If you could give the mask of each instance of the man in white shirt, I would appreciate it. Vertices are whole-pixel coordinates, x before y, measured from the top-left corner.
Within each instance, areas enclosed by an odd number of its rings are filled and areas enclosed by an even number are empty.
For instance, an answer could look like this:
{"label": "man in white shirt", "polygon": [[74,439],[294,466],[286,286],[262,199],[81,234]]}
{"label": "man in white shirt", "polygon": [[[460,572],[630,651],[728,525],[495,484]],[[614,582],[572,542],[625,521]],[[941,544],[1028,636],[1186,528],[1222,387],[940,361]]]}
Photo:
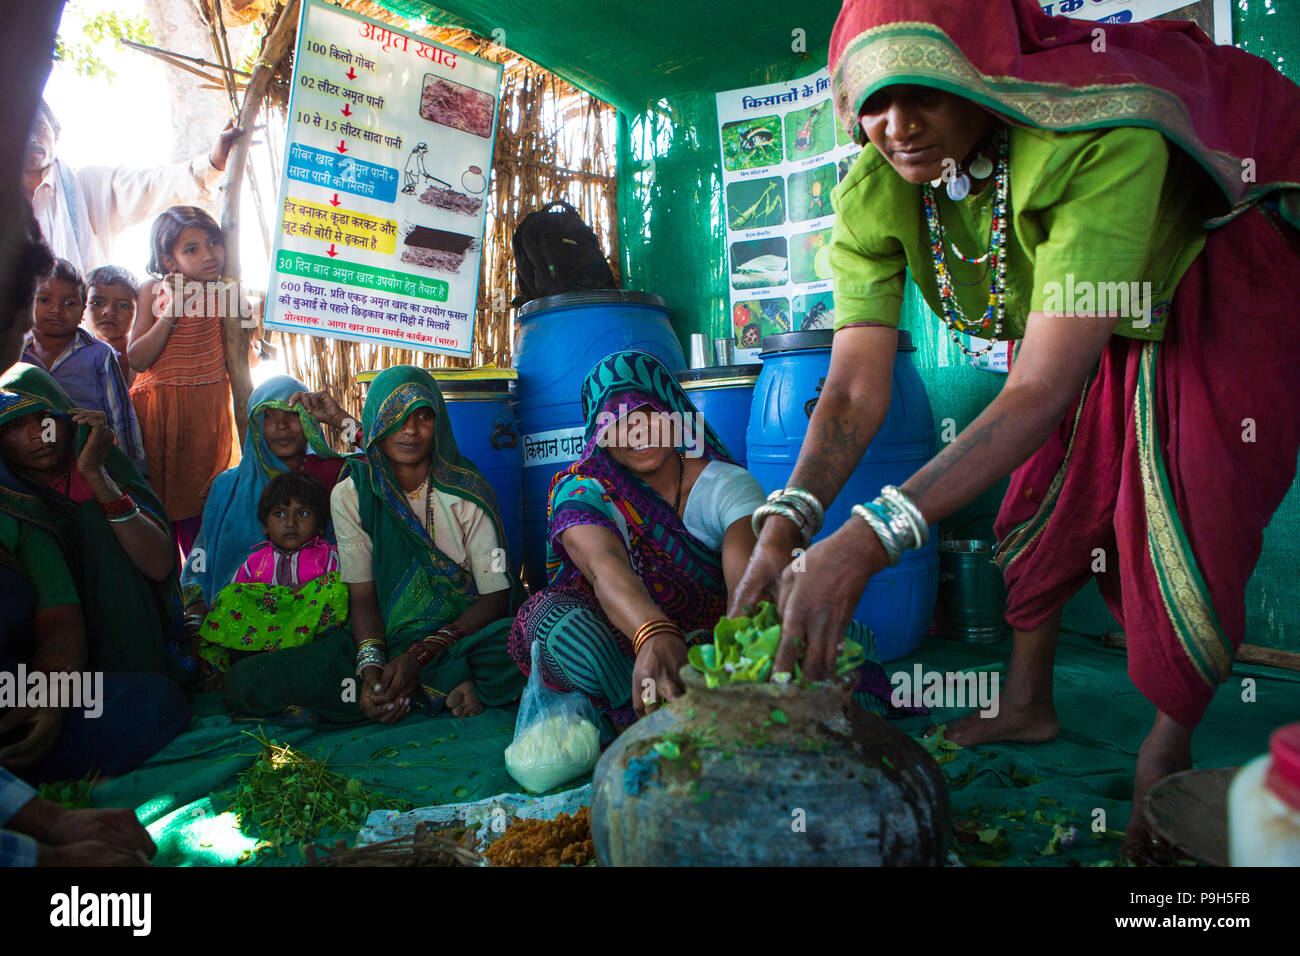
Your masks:
{"label": "man in white shirt", "polygon": [[212,202],[232,144],[244,131],[228,122],[208,155],[147,170],[134,170],[121,167],[88,167],[77,171],[55,158],[55,145],[61,126],[43,99],[28,139],[23,168],[23,186],[44,236],[56,255],[72,262],[83,274],[108,263],[113,237],[132,225],[150,219],[171,205]]}

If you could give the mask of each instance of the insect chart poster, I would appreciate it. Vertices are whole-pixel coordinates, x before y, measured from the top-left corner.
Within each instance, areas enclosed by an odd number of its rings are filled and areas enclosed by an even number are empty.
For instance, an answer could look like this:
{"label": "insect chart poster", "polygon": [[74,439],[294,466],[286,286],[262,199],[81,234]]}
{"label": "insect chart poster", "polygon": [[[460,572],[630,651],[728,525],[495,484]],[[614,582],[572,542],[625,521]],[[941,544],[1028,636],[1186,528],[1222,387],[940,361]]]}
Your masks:
{"label": "insect chart poster", "polygon": [[305,0],[300,17],[265,324],[266,328],[412,348],[462,357],[471,356],[488,189],[503,67],[316,0]]}
{"label": "insect chart poster", "polygon": [[730,309],[738,362],[756,362],[761,337],[784,332],[831,328],[835,313],[828,261],[832,218],[830,190],[846,175],[860,149],[836,123],[831,102],[829,71],[825,69],[802,79],[717,93],[717,105],[720,127]]}

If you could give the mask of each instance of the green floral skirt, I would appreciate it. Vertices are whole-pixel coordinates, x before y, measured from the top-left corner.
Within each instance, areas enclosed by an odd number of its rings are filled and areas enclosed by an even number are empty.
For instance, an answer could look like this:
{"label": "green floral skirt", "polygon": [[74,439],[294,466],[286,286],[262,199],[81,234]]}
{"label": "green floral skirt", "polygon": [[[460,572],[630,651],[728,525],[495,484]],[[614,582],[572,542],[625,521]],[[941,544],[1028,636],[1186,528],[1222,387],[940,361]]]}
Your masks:
{"label": "green floral skirt", "polygon": [[348,589],[336,572],[330,572],[297,588],[253,582],[229,584],[219,592],[202,624],[199,654],[220,674],[228,670],[234,660],[246,654],[297,647],[311,642],[321,633],[344,622],[347,618],[349,601]]}

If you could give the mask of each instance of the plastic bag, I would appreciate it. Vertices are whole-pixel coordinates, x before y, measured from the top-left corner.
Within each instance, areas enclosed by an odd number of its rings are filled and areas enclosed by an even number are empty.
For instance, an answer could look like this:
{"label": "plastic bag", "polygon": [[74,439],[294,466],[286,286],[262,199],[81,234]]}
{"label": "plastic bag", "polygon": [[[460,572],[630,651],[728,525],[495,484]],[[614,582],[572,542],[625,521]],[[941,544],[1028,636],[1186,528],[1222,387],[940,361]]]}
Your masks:
{"label": "plastic bag", "polygon": [[595,709],[587,697],[579,693],[564,694],[550,689],[542,682],[539,660],[539,642],[534,641],[531,652],[531,673],[520,704],[513,742],[505,749],[505,764],[510,775],[529,793],[541,793],[592,771],[600,755],[599,735]]}

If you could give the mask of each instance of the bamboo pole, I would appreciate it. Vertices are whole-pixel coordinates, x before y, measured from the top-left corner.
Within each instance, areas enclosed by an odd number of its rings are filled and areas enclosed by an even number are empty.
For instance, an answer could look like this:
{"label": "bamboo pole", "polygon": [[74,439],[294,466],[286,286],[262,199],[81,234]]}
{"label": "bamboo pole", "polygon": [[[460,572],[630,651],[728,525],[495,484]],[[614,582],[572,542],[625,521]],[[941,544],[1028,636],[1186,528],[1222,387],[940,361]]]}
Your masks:
{"label": "bamboo pole", "polygon": [[[231,275],[238,280],[242,274],[239,253],[239,208],[252,128],[277,64],[284,56],[295,37],[299,0],[290,0],[280,12],[264,44],[250,79],[236,123],[248,132],[237,141],[228,158],[225,196],[221,224],[226,239],[227,263]],[[242,413],[252,389],[248,352],[256,327],[246,329],[241,315],[224,317],[223,325],[227,369],[231,384],[233,405],[242,448],[246,444],[247,419]]]}

